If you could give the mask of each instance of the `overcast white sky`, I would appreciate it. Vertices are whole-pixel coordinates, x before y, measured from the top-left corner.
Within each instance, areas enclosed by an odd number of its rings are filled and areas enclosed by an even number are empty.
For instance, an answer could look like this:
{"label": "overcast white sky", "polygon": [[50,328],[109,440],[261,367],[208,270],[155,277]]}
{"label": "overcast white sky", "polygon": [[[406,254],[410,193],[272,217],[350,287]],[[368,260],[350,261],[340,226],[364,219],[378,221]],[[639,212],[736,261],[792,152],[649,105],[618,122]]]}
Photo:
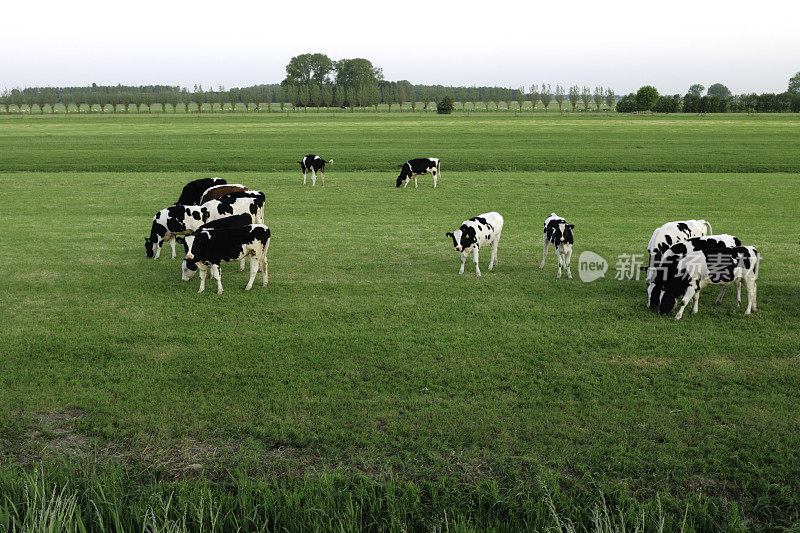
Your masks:
{"label": "overcast white sky", "polygon": [[800,0],[691,0],[622,0],[611,2],[576,0],[560,2],[430,2],[414,0],[369,2],[307,0],[297,4],[242,0],[231,2],[144,0],[133,2],[82,0],[67,3],[44,0],[3,21],[0,36],[0,88],[35,85],[144,84],[239,86],[282,81],[289,58],[302,52],[324,52],[333,59],[364,57],[383,69],[386,79],[445,85],[501,85],[515,88],[540,83],[612,87],[620,95],[649,82],[663,93],[685,93],[690,84],[724,82],[734,93],[785,91],[790,76],[800,70]]}

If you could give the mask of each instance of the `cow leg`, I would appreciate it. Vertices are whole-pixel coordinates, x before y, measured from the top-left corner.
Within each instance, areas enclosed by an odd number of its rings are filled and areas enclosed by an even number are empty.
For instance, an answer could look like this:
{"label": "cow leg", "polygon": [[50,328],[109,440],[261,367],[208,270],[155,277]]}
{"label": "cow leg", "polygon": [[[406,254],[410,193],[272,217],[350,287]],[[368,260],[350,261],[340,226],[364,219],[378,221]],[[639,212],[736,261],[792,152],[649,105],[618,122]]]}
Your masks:
{"label": "cow leg", "polygon": [[306,172],[303,172],[303,184],[305,187],[306,183]]}
{"label": "cow leg", "polygon": [[250,267],[250,276],[247,284],[244,290],[251,290],[254,280],[259,269],[259,262],[257,256],[251,256]]}
{"label": "cow leg", "polygon": [[685,308],[692,299],[695,293],[694,285],[690,285],[685,294],[683,298],[682,304],[678,311],[676,315],[676,320],[680,320],[682,318],[683,314]]}
{"label": "cow leg", "polygon": [[546,234],[544,234],[543,237],[543,258],[539,268],[542,269],[545,265],[545,260],[546,258],[549,245]]}
{"label": "cow leg", "polygon": [[407,186],[410,180],[410,178],[408,178],[404,180],[403,188],[405,189]]}
{"label": "cow leg", "polygon": [[571,259],[572,251],[571,249],[565,253],[565,260],[564,260],[567,273],[567,277],[568,279],[572,279],[572,277],[570,265]]}
{"label": "cow leg", "polygon": [[203,292],[205,288],[205,282],[207,275],[207,269],[200,268],[198,267],[200,279],[200,284],[198,292]]}
{"label": "cow leg", "polygon": [[175,259],[176,257],[176,237],[173,235],[170,240],[171,250],[171,259]]}
{"label": "cow leg", "polygon": [[463,251],[461,254],[461,263],[460,267],[459,274],[463,274],[465,265],[466,257],[466,255]]}
{"label": "cow leg", "polygon": [[434,170],[432,174],[433,176],[433,188],[435,189],[437,186],[437,172]]}
{"label": "cow leg", "polygon": [[324,171],[320,171],[321,181],[321,185],[324,186]]}
{"label": "cow leg", "polygon": [[312,186],[315,186],[316,182],[316,172],[313,168],[311,171]]}
{"label": "cow leg", "polygon": [[262,272],[263,272],[262,286],[267,286],[268,282],[268,266],[267,251],[267,247],[264,247],[263,255],[260,260]]}
{"label": "cow leg", "polygon": [[722,301],[727,287],[727,285],[722,285],[717,299],[716,298],[715,304],[717,305],[721,304]]}
{"label": "cow leg", "polygon": [[481,277],[481,273],[479,267],[479,249],[476,245],[473,252],[475,266],[476,270],[476,276]]}
{"label": "cow leg", "polygon": [[696,291],[693,300],[693,305],[692,314],[696,314],[698,312],[699,308],[699,303],[700,291]]}
{"label": "cow leg", "polygon": [[563,251],[558,247],[557,246],[556,250],[558,265],[558,269],[556,279],[560,279],[562,275],[562,267],[564,259]]}
{"label": "cow leg", "polygon": [[163,240],[153,244],[155,245],[154,246],[155,251],[154,255],[154,259],[158,259],[160,255],[163,244]]}
{"label": "cow leg", "polygon": [[497,253],[499,241],[499,234],[495,236],[495,240],[492,242],[491,249],[491,254],[490,261],[489,270],[492,270],[493,266],[497,266],[499,262],[497,257]]}
{"label": "cow leg", "polygon": [[244,271],[246,258],[244,256],[240,261],[239,270],[240,272]]}
{"label": "cow leg", "polygon": [[488,270],[491,271],[495,265],[496,263],[497,247],[497,243],[495,240],[491,245],[491,249],[490,260]]}
{"label": "cow leg", "polygon": [[745,277],[744,282],[746,286],[747,293],[748,299],[748,304],[745,311],[745,315],[749,315],[753,309],[756,309],[756,292],[755,281],[748,277]]}
{"label": "cow leg", "polygon": [[217,294],[220,295],[223,293],[223,288],[221,282],[221,275],[219,265],[212,265],[211,268],[212,277],[213,277],[217,280],[218,288]]}
{"label": "cow leg", "polygon": [[737,294],[736,307],[740,307],[741,305],[741,279],[736,279],[735,282]]}
{"label": "cow leg", "polygon": [[418,188],[418,182],[417,180],[418,178],[416,174],[414,174],[413,179],[414,177],[415,189]]}

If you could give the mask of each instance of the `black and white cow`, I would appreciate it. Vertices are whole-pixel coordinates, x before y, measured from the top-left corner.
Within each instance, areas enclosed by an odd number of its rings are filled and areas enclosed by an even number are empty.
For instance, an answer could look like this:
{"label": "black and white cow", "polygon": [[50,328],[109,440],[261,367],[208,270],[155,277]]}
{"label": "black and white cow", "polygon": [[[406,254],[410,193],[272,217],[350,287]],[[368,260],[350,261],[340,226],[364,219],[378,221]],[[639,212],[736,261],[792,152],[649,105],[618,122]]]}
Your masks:
{"label": "black and white cow", "polygon": [[417,158],[405,162],[401,167],[401,171],[396,181],[396,187],[403,185],[404,189],[413,177],[416,189],[418,185],[417,180],[418,175],[432,174],[433,180],[433,188],[437,188],[437,181],[440,174],[440,160],[437,158]]}
{"label": "black and white cow", "polygon": [[[735,236],[727,234],[718,234],[692,238],[674,244],[664,252],[654,267],[654,282],[655,286],[654,290],[661,295],[660,298],[663,298],[663,290],[667,277],[670,265],[692,252],[712,249],[717,248],[736,247],[741,246],[741,241]],[[721,288],[717,303],[720,303],[724,295],[726,286],[724,284]]]}
{"label": "black and white cow", "polygon": [[153,218],[150,237],[145,239],[146,257],[158,259],[162,248],[165,242],[169,242],[172,250],[172,258],[176,258],[175,249],[175,237],[193,232],[204,224],[226,216],[244,213],[250,214],[253,222],[258,223],[263,223],[263,206],[264,202],[262,193],[262,198],[234,198],[214,200],[205,203],[200,206],[172,206],[159,211]]}
{"label": "black and white cow", "polygon": [[654,281],[655,271],[653,267],[657,265],[665,251],[675,244],[692,238],[705,236],[713,233],[710,223],[705,220],[687,220],[666,223],[654,231],[648,244],[649,262],[646,269],[648,308],[652,309],[658,307],[661,295],[660,291],[656,290]]}
{"label": "black and white cow", "polygon": [[234,228],[205,229],[186,236],[184,240],[187,252],[184,259],[182,280],[187,281],[192,278],[193,270],[200,270],[200,283],[199,292],[204,292],[205,281],[209,271],[218,284],[218,294],[222,294],[220,264],[224,261],[237,261],[247,257],[251,257],[249,280],[244,290],[250,290],[259,269],[263,272],[263,287],[268,284],[268,268],[267,255],[270,239],[270,229],[262,224],[253,224]]}
{"label": "black and white cow", "polygon": [[175,237],[192,232],[208,220],[208,212],[199,206],[176,205],[168,207],[157,212],[153,218],[150,236],[145,238],[146,257],[158,259],[164,242],[169,242],[172,250],[172,258],[176,258],[175,247]]}
{"label": "black and white cow", "polygon": [[481,273],[478,264],[480,247],[492,246],[489,267],[490,272],[498,263],[497,250],[503,226],[504,219],[498,212],[488,212],[472,218],[463,222],[460,228],[451,233],[447,231],[446,235],[452,239],[455,251],[460,252],[461,256],[461,263],[459,274],[463,274],[466,258],[472,251],[476,270],[476,275],[480,277]]}
{"label": "black and white cow", "polygon": [[250,196],[225,195],[217,199],[206,202],[200,206],[208,211],[208,217],[203,223],[227,216],[244,213],[249,213],[253,219],[253,223],[263,224],[263,209],[265,201],[265,195],[259,191],[255,191],[256,195]]}
{"label": "black and white cow", "polygon": [[570,265],[574,240],[573,232],[574,224],[568,224],[566,220],[554,213],[553,213],[544,221],[543,244],[543,258],[539,268],[544,268],[547,253],[549,245],[552,244],[556,249],[558,264],[557,278],[562,277],[562,267],[566,269],[568,279],[572,279]]}
{"label": "black and white cow", "polygon": [[326,161],[317,155],[311,154],[307,155],[297,162],[300,166],[303,174],[303,185],[306,185],[306,176],[309,171],[311,174],[312,186],[315,186],[316,180],[316,175],[319,171],[322,181],[322,186],[324,186],[324,170],[326,164],[331,164],[335,161],[333,159]]}
{"label": "black and white cow", "polygon": [[750,314],[752,310],[757,310],[757,289],[756,284],[761,256],[753,246],[737,247],[714,248],[691,252],[679,259],[677,255],[672,258],[659,308],[662,315],[668,314],[674,307],[678,299],[683,299],[675,318],[678,320],[682,318],[684,310],[690,301],[694,300],[692,313],[698,313],[699,293],[705,287],[712,284],[726,284],[735,283],[737,291],[737,308],[741,303],[741,282],[745,284],[748,297],[748,304],[744,315]]}
{"label": "black and white cow", "polygon": [[175,205],[199,205],[204,192],[208,189],[215,186],[227,184],[227,180],[217,177],[212,178],[203,178],[192,181],[185,185],[179,198]]}
{"label": "black and white cow", "polygon": [[241,198],[251,198],[256,200],[257,209],[254,218],[255,223],[263,223],[263,211],[265,204],[265,195],[262,191],[248,190],[246,191],[237,191],[228,193],[219,198],[220,202],[227,202]]}
{"label": "black and white cow", "polygon": [[[228,216],[211,221],[200,226],[196,231],[201,231],[205,229],[219,229],[240,227],[252,224],[253,218],[251,214],[246,213]],[[176,237],[176,241],[184,246],[184,255],[188,252],[184,237]],[[240,261],[240,271],[244,271],[245,260],[243,257]],[[182,267],[182,272],[186,272],[185,261]],[[189,274],[189,280],[194,274],[196,269]]]}

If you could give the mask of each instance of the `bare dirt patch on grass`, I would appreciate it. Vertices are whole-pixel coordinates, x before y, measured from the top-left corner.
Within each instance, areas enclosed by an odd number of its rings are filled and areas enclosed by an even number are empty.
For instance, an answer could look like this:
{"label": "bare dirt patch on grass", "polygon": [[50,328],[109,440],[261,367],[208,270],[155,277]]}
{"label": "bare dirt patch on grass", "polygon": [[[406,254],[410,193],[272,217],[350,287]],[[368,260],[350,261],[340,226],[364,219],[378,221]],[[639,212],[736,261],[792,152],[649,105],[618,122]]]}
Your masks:
{"label": "bare dirt patch on grass", "polygon": [[74,457],[82,457],[86,455],[89,445],[89,438],[75,428],[75,422],[87,416],[83,410],[75,408],[69,408],[64,410],[41,413],[36,416],[39,423],[39,428],[33,431],[31,436],[38,442],[43,444],[41,449],[44,454],[49,452]]}

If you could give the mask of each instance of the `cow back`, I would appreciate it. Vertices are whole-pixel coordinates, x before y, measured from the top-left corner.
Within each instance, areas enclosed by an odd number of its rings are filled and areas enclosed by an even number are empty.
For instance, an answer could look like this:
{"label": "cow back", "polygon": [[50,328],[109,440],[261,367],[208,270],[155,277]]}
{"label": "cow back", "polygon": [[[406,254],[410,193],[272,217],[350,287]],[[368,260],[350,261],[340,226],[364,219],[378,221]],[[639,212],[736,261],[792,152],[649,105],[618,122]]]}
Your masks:
{"label": "cow back", "polygon": [[196,260],[218,264],[224,261],[231,261],[239,259],[247,246],[259,243],[262,247],[268,243],[270,236],[269,228],[261,224],[249,224],[249,225],[231,228],[216,228],[197,233],[192,248],[192,253]]}
{"label": "cow back", "polygon": [[228,184],[224,185],[220,185],[209,188],[203,194],[200,203],[205,203],[209,201],[218,199],[227,194],[238,191],[246,191],[248,190],[246,186],[239,184]]}
{"label": "cow back", "polygon": [[213,178],[203,178],[191,181],[185,185],[179,198],[175,205],[199,205],[201,201],[204,192],[212,187],[227,184],[226,179],[215,177]]}

